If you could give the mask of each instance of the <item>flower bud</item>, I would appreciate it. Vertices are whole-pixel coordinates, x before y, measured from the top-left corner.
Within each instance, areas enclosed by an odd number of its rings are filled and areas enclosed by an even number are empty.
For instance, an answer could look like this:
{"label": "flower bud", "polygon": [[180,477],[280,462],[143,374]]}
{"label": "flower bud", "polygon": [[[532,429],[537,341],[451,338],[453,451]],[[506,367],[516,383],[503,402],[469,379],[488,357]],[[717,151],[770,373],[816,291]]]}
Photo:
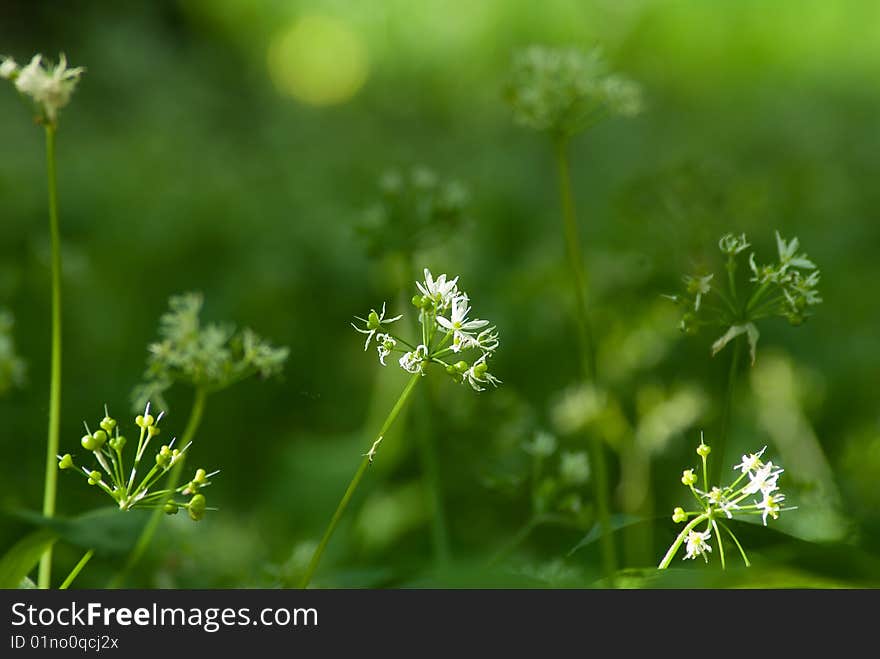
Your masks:
{"label": "flower bud", "polygon": [[697,482],[697,478],[692,469],[688,469],[683,471],[681,481],[684,485],[688,486],[692,486]]}
{"label": "flower bud", "polygon": [[59,469],[66,469],[75,467],[71,455],[68,453],[61,457],[59,464]]}
{"label": "flower bud", "polygon": [[179,509],[177,504],[170,501],[163,505],[163,510],[166,514],[171,515],[177,514]]}
{"label": "flower bud", "polygon": [[81,439],[81,444],[86,450],[93,451],[97,451],[103,446],[107,439],[107,434],[103,430],[99,430],[91,434],[84,435]]}
{"label": "flower bud", "polygon": [[368,316],[367,321],[367,328],[374,330],[379,328],[380,324],[378,315],[375,311],[371,311]]}
{"label": "flower bud", "polygon": [[687,515],[684,510],[680,507],[676,507],[673,512],[672,518],[675,523],[679,523],[683,522],[687,520]]}
{"label": "flower bud", "polygon": [[155,458],[157,464],[162,467],[167,467],[171,461],[172,457],[172,452],[168,445],[163,445],[160,449]]}
{"label": "flower bud", "polygon": [[114,429],[116,425],[116,421],[112,418],[106,415],[101,421],[99,425],[105,432],[110,433]]}
{"label": "flower bud", "polygon": [[127,441],[125,437],[120,435],[118,437],[110,439],[109,444],[110,448],[117,451],[122,451]]}
{"label": "flower bud", "polygon": [[152,425],[147,428],[149,438],[150,437],[151,438],[155,436],[160,434],[161,430],[156,426]]}
{"label": "flower bud", "polygon": [[468,370],[469,366],[468,362],[461,360],[463,361],[459,361],[454,365],[457,372],[461,374]]}
{"label": "flower bud", "polygon": [[705,458],[711,453],[711,447],[702,443],[697,447],[696,451],[698,455]]}
{"label": "flower bud", "polygon": [[206,499],[204,495],[200,494],[197,494],[193,496],[188,505],[188,510],[190,518],[195,521],[201,520],[204,515],[206,507]]}
{"label": "flower bud", "polygon": [[98,484],[101,480],[101,474],[96,469],[89,473],[88,482],[90,485],[94,485]]}
{"label": "flower bud", "polygon": [[143,429],[150,427],[154,424],[154,419],[152,415],[148,414],[146,416],[142,415],[138,415],[135,420],[136,425],[137,425]]}

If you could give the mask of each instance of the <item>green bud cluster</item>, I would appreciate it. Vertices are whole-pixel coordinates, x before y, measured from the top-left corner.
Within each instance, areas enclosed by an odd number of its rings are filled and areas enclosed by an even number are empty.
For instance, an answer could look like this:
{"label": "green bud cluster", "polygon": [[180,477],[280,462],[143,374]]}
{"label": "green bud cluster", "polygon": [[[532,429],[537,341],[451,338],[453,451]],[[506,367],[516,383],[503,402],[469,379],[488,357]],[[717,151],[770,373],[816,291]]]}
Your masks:
{"label": "green bud cluster", "polygon": [[[188,445],[179,449],[174,447],[174,441],[160,447],[154,458],[155,463],[137,483],[136,479],[141,462],[153,438],[160,434],[159,424],[162,414],[157,417],[149,414],[149,403],[143,413],[135,417],[135,425],[140,429],[137,446],[130,471],[127,476],[124,450],[127,443],[116,421],[105,411],[105,415],[98,424],[100,429],[92,432],[86,427],[87,432],[81,439],[81,446],[93,455],[101,470],[77,466],[69,453],[57,457],[59,470],[71,470],[82,475],[90,485],[99,487],[113,499],[121,510],[129,510],[135,508],[160,508],[169,514],[174,514],[182,507],[186,508],[192,520],[201,520],[206,510],[206,498],[200,491],[211,484],[211,477],[218,472],[207,473],[204,469],[197,469],[192,480],[186,485],[170,489],[162,489],[158,487],[160,481],[187,450]],[[177,495],[192,496],[189,502],[176,501]]]}

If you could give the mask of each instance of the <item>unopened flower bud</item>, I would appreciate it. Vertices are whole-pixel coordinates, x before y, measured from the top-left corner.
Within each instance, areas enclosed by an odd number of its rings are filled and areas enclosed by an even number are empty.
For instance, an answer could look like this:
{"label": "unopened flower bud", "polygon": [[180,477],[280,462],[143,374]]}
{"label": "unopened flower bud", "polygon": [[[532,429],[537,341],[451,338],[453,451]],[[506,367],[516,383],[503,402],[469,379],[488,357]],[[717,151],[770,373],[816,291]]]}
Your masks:
{"label": "unopened flower bud", "polygon": [[72,468],[75,466],[73,462],[72,458],[70,454],[66,454],[60,458],[59,464],[59,468],[63,470],[64,469]]}
{"label": "unopened flower bud", "polygon": [[692,469],[688,469],[683,471],[681,481],[684,485],[688,486],[692,486],[697,482],[697,478]]}
{"label": "unopened flower bud", "polygon": [[680,507],[676,507],[673,512],[672,518],[675,523],[681,523],[687,520],[687,515],[684,510]]}

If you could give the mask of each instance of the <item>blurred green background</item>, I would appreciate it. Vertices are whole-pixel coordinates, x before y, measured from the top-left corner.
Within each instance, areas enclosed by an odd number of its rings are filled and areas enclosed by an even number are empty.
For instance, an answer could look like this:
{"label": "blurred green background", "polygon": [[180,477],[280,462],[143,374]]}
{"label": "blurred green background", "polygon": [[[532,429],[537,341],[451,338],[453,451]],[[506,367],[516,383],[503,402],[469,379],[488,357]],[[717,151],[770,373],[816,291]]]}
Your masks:
{"label": "blurred green background", "polygon": [[[130,428],[131,397],[170,295],[193,290],[205,293],[204,321],[232,321],[292,350],[282,379],[247,381],[212,397],[193,449],[194,463],[223,469],[208,497],[220,509],[196,525],[181,515],[164,520],[152,550],[128,582],[141,587],[269,587],[294,583],[365,449],[406,379],[396,366],[381,367],[348,323],[374,306],[408,299],[423,266],[460,277],[478,315],[497,324],[503,341],[492,370],[505,384],[481,394],[433,376],[387,441],[322,561],[315,586],[591,586],[600,576],[595,542],[573,551],[594,525],[590,483],[574,475],[561,497],[531,497],[532,460],[523,447],[543,431],[557,436],[560,450],[543,465],[546,476],[558,474],[563,454],[586,450],[586,432],[570,432],[572,414],[609,439],[615,512],[631,524],[615,533],[628,585],[876,586],[880,580],[880,416],[877,405],[880,250],[880,5],[870,1],[602,1],[312,1],[188,0],[135,3],[1,1],[0,52],[25,63],[37,51],[89,69],[60,119],[58,158],[64,269],[63,453],[77,448],[83,422],[101,419],[104,404]],[[659,581],[649,573],[676,534],[670,511],[686,501],[679,473],[695,463],[699,432],[717,433],[727,360],[709,356],[714,335],[680,336],[677,310],[660,295],[678,290],[682,274],[717,265],[720,234],[745,232],[760,255],[773,256],[775,230],[800,242],[821,269],[823,304],[803,327],[764,323],[757,363],[741,375],[725,469],[762,445],[787,470],[779,484],[798,509],[767,528],[738,525],[755,567],[748,573],[688,562]],[[43,135],[8,83],[0,93],[0,305],[15,314],[15,346],[27,365],[27,381],[0,398],[0,505],[6,511],[41,509],[49,364],[49,268]],[[644,85],[646,111],[635,119],[612,119],[573,140],[572,166],[595,329],[607,391],[598,417],[581,394],[552,151],[545,137],[514,125],[501,93],[513,52],[532,44],[603,48],[613,67]],[[370,249],[356,228],[379,199],[383,172],[424,167],[468,187],[470,200],[462,223],[421,243],[412,258]],[[61,474],[58,514],[71,517],[107,503],[97,491]],[[107,548],[79,576],[78,587],[103,587],[124,558]],[[180,387],[170,391],[166,433],[182,433],[193,394]],[[441,507],[437,507],[420,450],[427,435],[437,448]],[[31,527],[13,513],[0,520],[0,547],[7,547]],[[66,573],[83,549],[61,542],[56,549],[56,579]],[[536,499],[553,515],[529,528]]]}

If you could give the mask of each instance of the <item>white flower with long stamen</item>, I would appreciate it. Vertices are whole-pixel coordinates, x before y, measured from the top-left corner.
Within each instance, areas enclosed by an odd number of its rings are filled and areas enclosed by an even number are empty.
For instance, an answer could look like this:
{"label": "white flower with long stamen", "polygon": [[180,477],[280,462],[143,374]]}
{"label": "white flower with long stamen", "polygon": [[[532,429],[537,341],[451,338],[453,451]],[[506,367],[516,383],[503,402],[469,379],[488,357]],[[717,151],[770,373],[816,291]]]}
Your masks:
{"label": "white flower with long stamen", "polygon": [[694,559],[698,556],[702,555],[705,561],[708,562],[708,558],[707,553],[712,551],[712,547],[707,543],[711,536],[711,531],[707,531],[699,532],[694,530],[690,530],[686,539],[686,554],[682,560],[690,559]]}
{"label": "white flower with long stamen", "polygon": [[774,520],[778,519],[781,508],[779,504],[785,500],[785,495],[779,492],[764,492],[764,497],[762,501],[756,503],[757,509],[762,511],[762,517],[764,526],[766,526],[768,515],[772,517]]}
{"label": "white flower with long stamen", "polygon": [[425,365],[427,360],[428,350],[425,345],[420,345],[413,351],[406,352],[400,359],[399,363],[402,369],[412,374],[421,373],[423,376],[425,373]]}
{"label": "white flower with long stamen", "polygon": [[760,468],[763,464],[760,459],[767,447],[765,446],[757,453],[745,455],[742,456],[742,462],[735,466],[734,469],[739,469],[743,475],[749,472],[755,471]]}
{"label": "white flower with long stamen", "polygon": [[475,391],[484,391],[486,387],[480,386],[486,384],[491,384],[494,388],[501,384],[500,380],[488,372],[488,367],[486,363],[486,355],[483,355],[470,367],[463,373],[463,377]]}
{"label": "white flower with long stamen", "polygon": [[750,481],[743,489],[743,494],[752,494],[760,491],[765,495],[778,489],[777,483],[779,475],[785,470],[781,469],[776,469],[771,460],[753,472],[749,472]]}
{"label": "white flower with long stamen", "polygon": [[397,342],[391,335],[384,333],[380,333],[376,335],[377,348],[380,362],[384,367],[386,365],[385,358],[393,351],[397,344]]}
{"label": "white flower with long stamen", "polygon": [[457,286],[458,276],[448,281],[446,274],[441,274],[435,280],[427,267],[424,271],[425,278],[424,282],[416,282],[416,286],[422,294],[433,302],[435,309],[439,311],[447,309],[458,295],[458,290]]}
{"label": "white flower with long stamen", "polygon": [[386,305],[383,301],[381,312],[377,312],[375,309],[371,309],[366,319],[357,316],[356,319],[365,324],[365,328],[360,328],[352,322],[351,326],[357,331],[367,336],[364,345],[364,352],[369,348],[369,344],[372,339],[383,326],[390,324],[402,318],[402,314],[391,318],[385,318],[386,310]]}
{"label": "white flower with long stamen", "polygon": [[469,321],[467,317],[470,311],[469,300],[467,294],[462,294],[452,300],[449,319],[438,315],[436,319],[438,325],[453,333],[453,351],[458,352],[464,347],[468,347],[475,344],[479,346],[472,331],[484,328],[489,324],[487,320],[474,319]]}

